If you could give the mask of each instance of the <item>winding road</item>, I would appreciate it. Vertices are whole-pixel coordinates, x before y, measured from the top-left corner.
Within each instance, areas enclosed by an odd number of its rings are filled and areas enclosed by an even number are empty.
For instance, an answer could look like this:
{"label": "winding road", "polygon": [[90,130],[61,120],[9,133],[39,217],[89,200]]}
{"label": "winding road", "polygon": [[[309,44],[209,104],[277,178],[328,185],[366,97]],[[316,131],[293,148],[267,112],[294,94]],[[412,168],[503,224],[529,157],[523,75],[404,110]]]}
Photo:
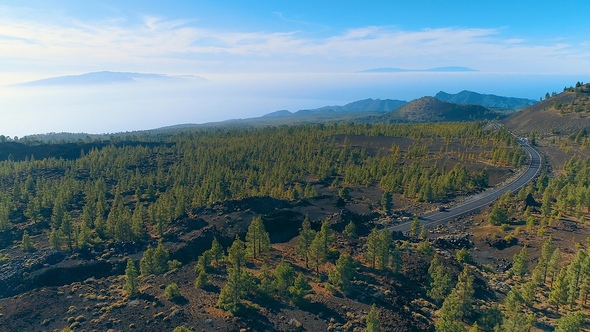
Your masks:
{"label": "winding road", "polygon": [[[520,140],[517,141],[529,156],[530,161],[527,169],[517,178],[513,181],[505,185],[491,188],[481,193],[471,196],[462,202],[452,206],[445,211],[439,212],[431,212],[421,216],[419,220],[420,227],[424,226],[428,229],[431,229],[461,216],[478,210],[485,206],[490,204],[508,191],[515,192],[526,185],[531,181],[540,173],[542,159],[539,153],[527,143]],[[409,221],[387,228],[391,231],[404,232],[410,231],[411,221]]]}

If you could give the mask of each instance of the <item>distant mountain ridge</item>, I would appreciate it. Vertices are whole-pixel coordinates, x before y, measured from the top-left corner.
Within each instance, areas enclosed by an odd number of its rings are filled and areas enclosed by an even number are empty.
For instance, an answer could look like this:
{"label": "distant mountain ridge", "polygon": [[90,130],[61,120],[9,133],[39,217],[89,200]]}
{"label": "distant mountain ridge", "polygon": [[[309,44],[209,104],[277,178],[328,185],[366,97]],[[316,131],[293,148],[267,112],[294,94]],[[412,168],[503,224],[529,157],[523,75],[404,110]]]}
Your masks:
{"label": "distant mountain ridge", "polygon": [[386,73],[409,72],[476,72],[477,70],[471,68],[458,66],[448,66],[446,67],[437,67],[425,69],[407,69],[392,67],[394,68],[375,68],[359,71],[362,73]]}
{"label": "distant mountain ridge", "polygon": [[491,94],[482,94],[470,91],[464,90],[456,94],[451,94],[441,91],[437,93],[434,97],[439,100],[461,104],[474,104],[483,106],[487,108],[501,110],[513,110],[518,111],[535,104],[537,101],[531,99],[508,97],[499,96]]}
{"label": "distant mountain ridge", "polygon": [[161,82],[167,81],[165,82],[183,81],[187,79],[193,79],[204,80],[203,78],[196,76],[176,76],[160,74],[121,72],[102,71],[100,72],[94,72],[77,75],[70,75],[48,78],[16,84],[16,86],[62,86],[85,85],[99,85],[119,83],[133,83],[142,81]]}
{"label": "distant mountain ridge", "polygon": [[286,110],[278,111],[264,115],[263,118],[274,117],[286,117],[290,116],[299,117],[304,116],[325,115],[323,116],[330,115],[339,116],[344,114],[361,113],[365,114],[372,113],[383,113],[395,110],[407,103],[406,101],[387,99],[365,99],[346,104],[343,106],[326,106],[315,109],[300,110],[296,112],[292,113]]}

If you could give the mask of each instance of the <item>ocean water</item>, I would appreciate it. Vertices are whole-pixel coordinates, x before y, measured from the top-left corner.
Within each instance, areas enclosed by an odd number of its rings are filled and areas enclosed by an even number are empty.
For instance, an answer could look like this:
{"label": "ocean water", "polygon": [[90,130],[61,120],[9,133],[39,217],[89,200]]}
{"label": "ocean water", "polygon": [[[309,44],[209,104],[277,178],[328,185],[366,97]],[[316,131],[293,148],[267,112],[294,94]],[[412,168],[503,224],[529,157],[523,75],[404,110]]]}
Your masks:
{"label": "ocean water", "polygon": [[212,122],[233,119],[254,117],[285,109],[291,111],[317,108],[328,105],[341,105],[363,99],[395,99],[408,101],[424,96],[432,96],[441,91],[452,93],[468,90],[480,93],[539,100],[547,92],[561,92],[565,86],[575,85],[577,81],[585,82],[590,80],[588,75],[578,77],[573,75],[484,73],[480,72],[446,73],[409,72],[404,73],[333,73],[233,74],[202,74],[206,81],[166,82],[147,82],[75,86],[22,87],[6,86],[0,88],[0,134],[13,137],[39,133],[58,132],[108,133],[149,129],[179,124]]}

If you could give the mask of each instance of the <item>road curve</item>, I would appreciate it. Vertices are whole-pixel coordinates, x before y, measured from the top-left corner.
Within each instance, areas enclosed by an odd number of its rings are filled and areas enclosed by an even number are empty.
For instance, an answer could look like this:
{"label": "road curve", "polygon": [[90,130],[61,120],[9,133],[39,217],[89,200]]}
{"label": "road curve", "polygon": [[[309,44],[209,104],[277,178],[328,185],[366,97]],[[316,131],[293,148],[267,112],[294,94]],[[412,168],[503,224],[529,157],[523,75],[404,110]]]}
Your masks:
{"label": "road curve", "polygon": [[[515,180],[503,186],[491,188],[481,193],[471,196],[462,202],[452,206],[445,211],[441,212],[437,211],[428,213],[419,218],[420,225],[430,229],[461,216],[478,210],[490,204],[508,191],[514,192],[523,187],[535,178],[540,173],[542,159],[539,153],[527,143],[517,140],[521,146],[528,154],[530,161],[525,171]],[[391,231],[404,232],[410,231],[411,222],[409,221],[393,226],[387,228]]]}

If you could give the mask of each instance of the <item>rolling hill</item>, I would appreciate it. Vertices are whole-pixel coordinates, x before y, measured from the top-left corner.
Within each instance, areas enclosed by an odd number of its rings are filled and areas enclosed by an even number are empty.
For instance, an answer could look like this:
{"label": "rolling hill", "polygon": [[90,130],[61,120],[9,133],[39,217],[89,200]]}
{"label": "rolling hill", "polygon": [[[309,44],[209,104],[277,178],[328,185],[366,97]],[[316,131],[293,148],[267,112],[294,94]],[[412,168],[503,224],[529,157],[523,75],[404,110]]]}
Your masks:
{"label": "rolling hill", "polygon": [[491,94],[482,94],[465,90],[455,94],[451,94],[441,91],[437,93],[434,97],[439,100],[449,102],[460,104],[471,104],[480,105],[487,108],[497,110],[513,110],[518,111],[535,104],[537,101],[529,99],[499,96]]}
{"label": "rolling hill", "polygon": [[415,122],[430,122],[453,121],[473,121],[487,119],[492,119],[501,115],[499,113],[491,110],[479,105],[463,105],[442,101],[432,97],[423,97],[412,101],[396,110],[382,116],[392,121]]}

